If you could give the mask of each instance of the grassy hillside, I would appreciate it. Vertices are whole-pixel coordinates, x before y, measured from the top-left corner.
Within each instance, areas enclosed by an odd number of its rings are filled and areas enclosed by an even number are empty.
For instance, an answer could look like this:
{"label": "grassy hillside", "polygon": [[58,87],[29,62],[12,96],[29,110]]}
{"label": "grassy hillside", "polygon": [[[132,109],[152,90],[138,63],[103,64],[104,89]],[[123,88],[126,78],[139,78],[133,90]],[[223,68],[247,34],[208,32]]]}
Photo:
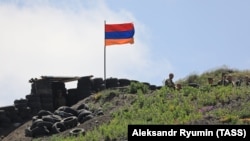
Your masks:
{"label": "grassy hillside", "polygon": [[[164,86],[153,91],[149,89],[147,85],[140,83],[133,82],[129,87],[121,89],[106,90],[93,95],[84,101],[92,108],[102,107],[103,111],[112,118],[103,124],[94,127],[87,131],[85,135],[76,137],[74,136],[64,136],[67,134],[53,135],[45,140],[58,141],[75,141],[79,140],[84,141],[117,140],[126,140],[127,136],[127,125],[130,124],[250,124],[250,86],[246,86],[243,82],[241,86],[237,87],[227,86],[220,86],[212,87],[207,82],[207,77],[212,77],[219,81],[222,72],[230,73],[235,79],[242,78],[250,74],[249,71],[241,71],[223,68],[206,72],[200,75],[193,74],[177,82],[183,85],[182,90],[173,90]],[[188,86],[189,83],[195,83],[199,84],[199,88]],[[35,140],[43,140],[43,138],[39,138]]]}

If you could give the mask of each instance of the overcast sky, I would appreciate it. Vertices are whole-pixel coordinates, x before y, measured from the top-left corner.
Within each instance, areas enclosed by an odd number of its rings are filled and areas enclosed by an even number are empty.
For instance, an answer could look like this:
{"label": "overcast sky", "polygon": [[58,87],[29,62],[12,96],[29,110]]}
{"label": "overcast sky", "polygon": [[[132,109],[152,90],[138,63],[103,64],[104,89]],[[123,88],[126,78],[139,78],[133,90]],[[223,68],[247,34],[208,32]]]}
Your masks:
{"label": "overcast sky", "polygon": [[[133,22],[135,27],[135,44],[131,44],[110,46],[106,47],[106,77],[126,78],[157,85],[162,85],[162,81],[167,77],[170,72],[176,74],[174,80],[181,79],[191,74],[200,74],[206,71],[224,66],[235,69],[248,70],[250,65],[250,59],[249,55],[250,45],[250,20],[249,16],[250,10],[250,0],[179,0],[158,0],[154,1],[150,0],[143,1],[127,0],[123,1],[109,0],[0,0],[0,63],[1,67],[0,80],[0,106],[11,105],[15,99],[25,98],[25,95],[29,94],[31,88],[28,80],[32,78],[38,78],[41,76],[81,76],[92,75],[95,77],[104,77],[104,21],[109,24],[116,23]],[[68,88],[76,86],[74,84],[65,84]]]}

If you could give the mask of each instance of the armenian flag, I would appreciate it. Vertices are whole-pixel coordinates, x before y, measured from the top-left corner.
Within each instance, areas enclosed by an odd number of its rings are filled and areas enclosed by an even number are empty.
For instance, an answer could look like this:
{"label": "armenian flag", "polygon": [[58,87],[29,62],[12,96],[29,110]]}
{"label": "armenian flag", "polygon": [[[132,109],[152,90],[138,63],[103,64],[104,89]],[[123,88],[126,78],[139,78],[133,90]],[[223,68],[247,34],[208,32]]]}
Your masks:
{"label": "armenian flag", "polygon": [[116,45],[122,44],[126,44],[128,43],[133,44],[134,42],[134,35],[135,31],[134,28],[134,24],[132,23],[123,23],[119,24],[105,24],[105,46]]}

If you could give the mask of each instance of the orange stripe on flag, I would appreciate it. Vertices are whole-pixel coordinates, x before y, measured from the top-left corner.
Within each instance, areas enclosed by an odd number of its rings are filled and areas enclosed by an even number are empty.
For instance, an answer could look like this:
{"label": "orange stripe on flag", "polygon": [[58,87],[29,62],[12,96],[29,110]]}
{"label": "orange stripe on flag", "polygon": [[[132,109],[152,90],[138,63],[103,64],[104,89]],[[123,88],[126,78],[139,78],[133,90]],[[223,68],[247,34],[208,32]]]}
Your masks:
{"label": "orange stripe on flag", "polygon": [[127,39],[107,39],[105,40],[105,44],[106,46],[118,44],[124,44],[128,43],[133,44],[134,42],[134,38],[129,38]]}

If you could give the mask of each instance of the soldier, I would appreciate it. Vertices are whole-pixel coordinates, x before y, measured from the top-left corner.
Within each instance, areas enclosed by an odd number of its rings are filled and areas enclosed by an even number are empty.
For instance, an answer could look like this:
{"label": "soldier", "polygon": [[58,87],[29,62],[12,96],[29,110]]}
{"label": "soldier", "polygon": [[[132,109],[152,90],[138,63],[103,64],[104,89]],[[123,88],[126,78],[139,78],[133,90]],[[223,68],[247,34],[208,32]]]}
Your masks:
{"label": "soldier", "polygon": [[180,84],[176,84],[176,88],[177,90],[181,90],[182,89],[182,85]]}
{"label": "soldier", "polygon": [[228,75],[226,79],[228,84],[226,85],[230,85],[231,83],[231,86],[236,86],[235,81],[233,81],[232,75]]}
{"label": "soldier", "polygon": [[173,83],[174,74],[173,73],[169,73],[169,78],[165,80],[165,86],[169,86],[167,87],[175,89],[176,87],[174,81]]}
{"label": "soldier", "polygon": [[214,81],[212,77],[209,77],[208,80],[209,85],[213,85],[213,81]]}
{"label": "soldier", "polygon": [[212,77],[208,77],[208,84],[212,87],[216,87],[217,85],[218,84],[214,84],[214,79]]}
{"label": "soldier", "polygon": [[243,80],[244,82],[243,78],[239,77],[241,78],[238,78],[235,82],[235,86],[239,87],[240,85],[241,87]]}
{"label": "soldier", "polygon": [[222,75],[220,76],[222,76],[221,80],[218,81],[217,85],[226,86],[229,84],[227,79],[225,78],[227,78],[226,73],[222,73]]}

